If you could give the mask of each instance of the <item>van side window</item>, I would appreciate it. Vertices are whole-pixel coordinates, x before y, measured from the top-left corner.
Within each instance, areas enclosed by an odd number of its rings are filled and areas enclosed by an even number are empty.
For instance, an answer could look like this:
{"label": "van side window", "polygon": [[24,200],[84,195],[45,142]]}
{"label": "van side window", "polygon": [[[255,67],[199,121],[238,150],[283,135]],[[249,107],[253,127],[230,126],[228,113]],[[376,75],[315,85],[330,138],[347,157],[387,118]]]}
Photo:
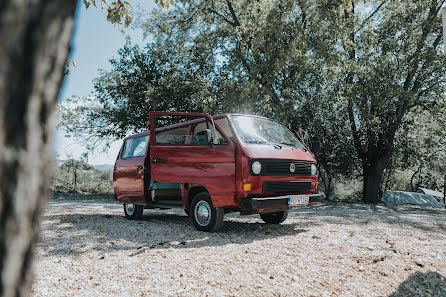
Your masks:
{"label": "van side window", "polygon": [[124,158],[128,158],[145,156],[148,139],[150,137],[146,136],[140,136],[142,137],[137,137],[128,139],[125,141],[124,146],[121,157]]}

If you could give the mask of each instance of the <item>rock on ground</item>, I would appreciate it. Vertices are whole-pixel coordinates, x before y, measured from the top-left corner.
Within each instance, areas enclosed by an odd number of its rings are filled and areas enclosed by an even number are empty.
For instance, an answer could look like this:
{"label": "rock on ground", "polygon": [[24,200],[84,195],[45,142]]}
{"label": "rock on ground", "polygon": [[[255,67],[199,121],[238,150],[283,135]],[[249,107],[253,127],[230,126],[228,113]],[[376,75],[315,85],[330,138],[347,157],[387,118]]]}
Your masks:
{"label": "rock on ground", "polygon": [[411,192],[393,191],[386,191],[384,195],[381,199],[382,202],[387,204],[404,205],[408,204],[413,205],[417,205],[421,206],[441,208],[445,208],[444,204],[437,201],[433,196],[425,194]]}

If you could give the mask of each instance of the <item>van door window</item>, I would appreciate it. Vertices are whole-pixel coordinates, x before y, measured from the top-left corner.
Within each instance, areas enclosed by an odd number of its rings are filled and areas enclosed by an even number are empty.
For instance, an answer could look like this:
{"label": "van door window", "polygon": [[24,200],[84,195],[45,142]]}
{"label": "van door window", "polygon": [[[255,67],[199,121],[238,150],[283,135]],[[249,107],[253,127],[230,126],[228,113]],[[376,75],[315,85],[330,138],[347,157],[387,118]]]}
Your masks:
{"label": "van door window", "polygon": [[149,136],[148,135],[146,136],[136,137],[128,139],[125,141],[123,151],[121,157],[124,158],[128,158],[145,156],[146,149]]}
{"label": "van door window", "polygon": [[163,131],[160,132],[156,134],[156,143],[163,144],[185,144],[185,142],[187,138],[188,126],[184,126],[186,127],[175,128]]}
{"label": "van door window", "polygon": [[[211,127],[211,123],[210,125],[209,121],[207,125],[205,121],[204,122],[197,124],[194,129],[193,134],[191,141],[192,144],[206,144],[205,141],[205,129],[207,129],[207,127]],[[216,145],[226,145],[228,144],[226,140],[216,128],[216,138],[217,140]]]}

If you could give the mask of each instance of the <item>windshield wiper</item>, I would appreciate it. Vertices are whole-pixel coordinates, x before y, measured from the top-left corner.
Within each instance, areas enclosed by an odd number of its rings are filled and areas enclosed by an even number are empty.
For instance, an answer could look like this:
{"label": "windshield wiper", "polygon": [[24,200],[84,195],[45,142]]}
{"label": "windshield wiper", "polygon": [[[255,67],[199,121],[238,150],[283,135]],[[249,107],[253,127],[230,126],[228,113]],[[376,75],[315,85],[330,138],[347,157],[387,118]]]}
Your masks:
{"label": "windshield wiper", "polygon": [[280,144],[287,145],[295,147],[304,151],[308,151],[307,150],[305,147],[295,144],[297,143],[284,142],[280,142]]}
{"label": "windshield wiper", "polygon": [[297,145],[295,143],[285,142],[280,142],[280,144],[292,146],[293,146]]}
{"label": "windshield wiper", "polygon": [[247,143],[262,144],[267,143],[266,141],[257,139],[251,139],[244,141]]}

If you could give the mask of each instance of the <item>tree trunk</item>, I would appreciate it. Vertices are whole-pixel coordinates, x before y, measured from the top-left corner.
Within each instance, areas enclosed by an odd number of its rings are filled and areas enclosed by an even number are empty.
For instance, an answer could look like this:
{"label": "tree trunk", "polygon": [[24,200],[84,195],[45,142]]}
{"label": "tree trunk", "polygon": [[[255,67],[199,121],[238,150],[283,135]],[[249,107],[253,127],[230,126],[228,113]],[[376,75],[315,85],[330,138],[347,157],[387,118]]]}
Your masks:
{"label": "tree trunk", "polygon": [[0,296],[24,296],[29,295],[32,282],[32,261],[40,227],[39,217],[48,193],[49,180],[54,159],[52,149],[55,117],[54,112],[63,77],[64,66],[68,55],[76,5],[76,1],[44,0],[1,0],[0,5],[0,160]]}
{"label": "tree trunk", "polygon": [[75,167],[74,169],[74,182],[73,189],[73,193],[76,193],[77,187],[77,171]]}
{"label": "tree trunk", "polygon": [[363,165],[363,176],[364,180],[363,185],[363,196],[364,202],[369,203],[377,204],[379,197],[379,193],[382,177],[385,166],[385,162],[382,158],[377,160],[374,160],[367,165]]}
{"label": "tree trunk", "polygon": [[324,181],[324,192],[327,200],[330,196],[334,196],[335,194],[335,192],[333,180],[331,176],[327,175],[327,177]]}
{"label": "tree trunk", "polygon": [[421,165],[414,173],[411,177],[410,183],[411,187],[411,191],[414,192],[416,191],[414,183],[414,179],[417,173],[418,174],[420,172],[421,168]]}
{"label": "tree trunk", "polygon": [[325,199],[327,199],[332,195],[334,195],[334,185],[332,176],[329,173],[325,166],[323,166],[322,162],[318,157],[317,161],[319,165],[319,177],[322,182],[324,186],[324,189]]}

